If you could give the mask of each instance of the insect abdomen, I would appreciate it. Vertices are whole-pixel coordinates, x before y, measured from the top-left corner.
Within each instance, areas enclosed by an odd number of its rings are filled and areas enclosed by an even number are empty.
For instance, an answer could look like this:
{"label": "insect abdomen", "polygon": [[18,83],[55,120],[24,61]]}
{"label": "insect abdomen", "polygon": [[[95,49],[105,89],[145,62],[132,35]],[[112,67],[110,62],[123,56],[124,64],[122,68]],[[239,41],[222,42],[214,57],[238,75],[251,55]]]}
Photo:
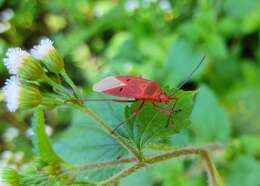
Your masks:
{"label": "insect abdomen", "polygon": [[143,94],[143,98],[145,99],[152,100],[157,100],[159,95],[161,91],[160,87],[156,82],[152,81],[145,87]]}

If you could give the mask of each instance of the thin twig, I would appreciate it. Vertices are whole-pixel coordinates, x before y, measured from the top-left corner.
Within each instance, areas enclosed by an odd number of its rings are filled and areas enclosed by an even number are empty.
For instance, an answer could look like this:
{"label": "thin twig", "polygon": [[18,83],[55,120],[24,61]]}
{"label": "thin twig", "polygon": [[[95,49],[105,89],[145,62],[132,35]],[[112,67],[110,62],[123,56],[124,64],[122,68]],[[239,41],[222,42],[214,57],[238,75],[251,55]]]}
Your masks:
{"label": "thin twig", "polygon": [[217,186],[217,176],[215,174],[214,165],[210,157],[208,152],[206,151],[205,151],[201,153],[201,156],[204,157],[205,162],[206,164],[208,177],[209,179],[209,185],[212,186]]}
{"label": "thin twig", "polygon": [[200,148],[186,148],[184,149],[174,150],[163,153],[159,155],[155,155],[147,157],[144,161],[139,162],[129,168],[122,171],[106,180],[105,180],[98,183],[96,184],[100,186],[106,185],[117,182],[123,178],[124,178],[139,169],[142,168],[148,164],[153,164],[162,161],[181,156],[198,155],[202,157],[205,161],[207,166],[206,167],[208,173],[211,186],[217,186],[217,181],[215,173],[214,168],[213,162],[212,162],[208,153],[206,149]]}
{"label": "thin twig", "polygon": [[110,167],[123,164],[128,163],[132,163],[137,162],[139,161],[135,158],[122,158],[122,159],[106,161],[93,163],[89,164],[85,164],[70,168],[64,171],[64,173],[66,172],[68,173],[72,171],[80,171],[92,169],[92,170],[95,169],[99,169],[103,168]]}
{"label": "thin twig", "polygon": [[61,74],[64,79],[69,85],[72,89],[77,97],[77,98],[81,98],[80,92],[79,91],[77,87],[74,83],[70,78],[65,70],[64,69],[61,73]]}

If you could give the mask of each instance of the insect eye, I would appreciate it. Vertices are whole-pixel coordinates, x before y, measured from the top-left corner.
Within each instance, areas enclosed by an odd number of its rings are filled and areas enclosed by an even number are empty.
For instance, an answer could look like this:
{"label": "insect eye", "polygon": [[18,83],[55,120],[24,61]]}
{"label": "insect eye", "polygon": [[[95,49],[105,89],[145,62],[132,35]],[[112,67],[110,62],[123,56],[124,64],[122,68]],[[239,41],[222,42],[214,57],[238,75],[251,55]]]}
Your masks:
{"label": "insect eye", "polygon": [[132,79],[129,78],[125,81],[130,81]]}
{"label": "insect eye", "polygon": [[120,88],[119,91],[122,92],[123,88]]}

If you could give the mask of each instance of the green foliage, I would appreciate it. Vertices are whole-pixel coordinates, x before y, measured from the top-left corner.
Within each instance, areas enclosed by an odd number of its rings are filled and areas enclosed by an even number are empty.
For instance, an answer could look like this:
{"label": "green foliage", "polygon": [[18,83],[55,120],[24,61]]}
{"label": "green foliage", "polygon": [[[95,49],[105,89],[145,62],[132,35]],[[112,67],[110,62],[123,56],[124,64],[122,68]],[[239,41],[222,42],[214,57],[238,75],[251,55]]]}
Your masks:
{"label": "green foliage", "polygon": [[[3,64],[3,58],[8,47],[21,47],[28,50],[43,36],[47,36],[54,40],[54,45],[64,58],[65,67],[73,81],[81,88],[84,97],[101,98],[101,94],[94,94],[91,88],[94,83],[106,76],[119,74],[140,76],[158,81],[161,86],[177,87],[190,73],[198,63],[203,55],[206,55],[206,60],[183,88],[191,91],[180,91],[175,95],[180,98],[176,108],[183,109],[173,115],[174,128],[167,126],[167,116],[163,113],[153,110],[151,104],[146,103],[139,116],[120,127],[117,131],[128,142],[144,154],[158,153],[169,146],[177,148],[210,144],[221,144],[217,149],[210,149],[211,154],[227,185],[257,185],[259,181],[259,160],[260,156],[259,141],[260,126],[259,103],[260,88],[259,83],[260,47],[259,43],[260,5],[259,0],[193,1],[173,0],[153,1],[139,1],[139,6],[130,8],[128,0],[120,1],[57,0],[53,1],[0,0],[0,83],[2,87],[7,76],[7,71]],[[15,174],[28,185],[89,185],[88,181],[101,181],[129,166],[117,166],[110,168],[70,172],[60,179],[51,180],[70,165],[79,165],[106,160],[115,160],[132,156],[113,138],[96,125],[95,121],[85,114],[70,108],[61,108],[45,113],[45,119],[53,131],[52,140],[45,133],[43,113],[35,114],[33,121],[35,155],[31,154],[32,144],[26,134],[30,131],[31,111],[7,113],[3,102],[4,98],[0,92],[0,136],[1,168],[5,165],[16,167]],[[207,184],[201,161],[177,159],[148,166],[125,179],[120,185],[158,185],[203,186]],[[113,128],[135,110],[139,102],[132,105],[117,103],[87,103],[85,104],[97,113]],[[20,160],[6,158],[5,154],[21,152],[26,156]],[[7,132],[10,127],[18,130],[18,137]],[[43,86],[42,89],[50,90],[49,86]],[[3,14],[7,10],[11,10],[11,14]],[[35,156],[40,157],[44,160],[35,160]],[[170,2],[163,6],[161,2]],[[50,142],[54,141],[54,150]],[[50,164],[58,164],[57,168]],[[62,163],[63,159],[69,164]],[[24,165],[29,166],[23,170]]]}
{"label": "green foliage", "polygon": [[[168,75],[169,73],[169,75],[167,83],[177,85],[186,78],[188,77],[195,67],[199,62],[203,56],[203,54],[200,54],[195,47],[194,47],[189,43],[185,40],[180,38],[181,39],[176,39],[176,40],[171,47],[169,51],[168,59],[167,60],[167,69],[169,69]],[[199,71],[201,72],[204,68],[200,68]]]}
{"label": "green foliage", "polygon": [[192,129],[195,135],[200,135],[200,138],[198,138],[198,143],[219,141],[225,142],[229,139],[230,131],[230,124],[229,119],[225,111],[218,104],[215,96],[210,89],[205,86],[202,86],[199,90],[199,92],[196,98],[196,100],[194,108],[192,114],[192,125],[191,129]]}
{"label": "green foliage", "polygon": [[[255,183],[259,183],[260,181],[260,165],[258,161],[257,161],[253,158],[249,156],[238,156],[238,157],[234,159],[231,163],[229,173],[230,175],[227,181],[228,185],[234,186],[237,185],[241,185],[248,186],[255,185]],[[236,179],[236,178],[240,178],[241,179]]]}

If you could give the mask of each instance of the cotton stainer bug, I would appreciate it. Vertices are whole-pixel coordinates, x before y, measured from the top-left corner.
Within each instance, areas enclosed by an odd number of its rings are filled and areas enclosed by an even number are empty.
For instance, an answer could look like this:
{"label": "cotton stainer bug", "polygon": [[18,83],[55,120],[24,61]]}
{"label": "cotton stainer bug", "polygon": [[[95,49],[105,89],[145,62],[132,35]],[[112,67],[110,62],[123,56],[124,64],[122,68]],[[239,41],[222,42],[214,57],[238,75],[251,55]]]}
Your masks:
{"label": "cotton stainer bug", "polygon": [[[168,116],[168,120],[169,122],[173,113],[179,111],[174,109],[179,98],[173,96],[176,92],[176,91],[171,95],[167,95],[156,81],[152,80],[148,80],[141,77],[127,76],[120,75],[118,76],[110,76],[105,78],[94,85],[93,88],[94,91],[114,96],[128,98],[132,98],[131,100],[127,99],[82,99],[85,101],[104,101],[123,102],[127,103],[141,101],[141,102],[137,109],[130,117],[118,124],[114,131],[120,127],[124,123],[130,119],[138,115],[146,102],[151,102],[154,109],[166,113]],[[177,90],[183,86],[187,82],[202,63],[206,57],[204,56],[196,67],[191,73],[189,77],[178,86]],[[165,104],[170,107],[169,103],[172,99],[175,101],[171,107],[170,112],[169,110],[158,105],[157,103]],[[73,101],[73,99],[68,101]],[[80,99],[75,99],[76,101]]]}

